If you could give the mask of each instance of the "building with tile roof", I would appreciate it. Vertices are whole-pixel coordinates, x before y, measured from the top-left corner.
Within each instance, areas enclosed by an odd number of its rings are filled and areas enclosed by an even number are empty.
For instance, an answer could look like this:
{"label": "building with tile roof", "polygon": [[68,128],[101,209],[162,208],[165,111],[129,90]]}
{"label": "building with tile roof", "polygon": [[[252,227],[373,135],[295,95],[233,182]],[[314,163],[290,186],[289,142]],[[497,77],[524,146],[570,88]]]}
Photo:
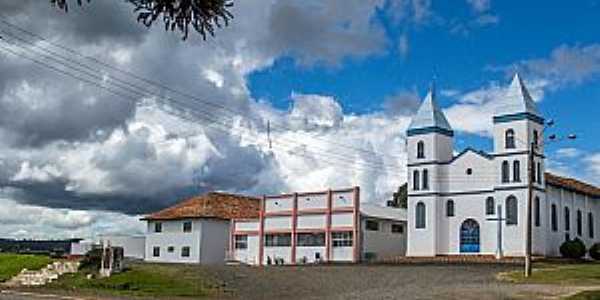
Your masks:
{"label": "building with tile roof", "polygon": [[[497,102],[493,119],[493,152],[489,153],[468,148],[456,156],[454,152],[452,128],[436,102],[435,90],[430,90],[407,130],[408,180],[408,235],[407,256],[463,255],[491,255],[524,256],[526,247],[526,223],[529,185],[528,174],[533,177],[532,218],[533,255],[558,256],[560,245],[566,240],[579,238],[588,246],[600,241],[600,225],[596,219],[600,216],[600,188],[575,179],[558,176],[545,172],[544,135],[545,120],[538,110],[521,77],[516,73],[504,97]],[[532,162],[528,154],[532,145],[536,148]]]}
{"label": "building with tile roof", "polygon": [[218,192],[211,192],[206,194],[190,198],[172,206],[146,216],[142,220],[147,222],[147,229],[145,245],[145,260],[151,262],[186,263],[217,264],[224,263],[229,241],[230,219],[258,218],[260,208],[260,199],[252,197]]}

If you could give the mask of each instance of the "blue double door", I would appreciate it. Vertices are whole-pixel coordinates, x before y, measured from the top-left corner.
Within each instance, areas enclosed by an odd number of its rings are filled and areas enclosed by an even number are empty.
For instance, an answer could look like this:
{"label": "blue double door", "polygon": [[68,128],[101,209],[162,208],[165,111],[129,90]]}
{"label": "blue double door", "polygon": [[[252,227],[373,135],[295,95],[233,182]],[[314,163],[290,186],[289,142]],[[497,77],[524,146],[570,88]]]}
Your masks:
{"label": "blue double door", "polygon": [[480,227],[477,221],[473,219],[466,219],[462,224],[460,228],[460,253],[480,253]]}

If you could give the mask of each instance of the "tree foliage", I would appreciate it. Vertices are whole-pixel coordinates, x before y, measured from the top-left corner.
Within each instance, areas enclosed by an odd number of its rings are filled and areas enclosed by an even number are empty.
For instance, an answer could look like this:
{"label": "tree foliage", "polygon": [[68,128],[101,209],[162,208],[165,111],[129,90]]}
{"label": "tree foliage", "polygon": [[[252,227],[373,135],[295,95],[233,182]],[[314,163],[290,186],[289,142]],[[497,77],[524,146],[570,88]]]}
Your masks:
{"label": "tree foliage", "polygon": [[403,208],[407,208],[408,192],[408,184],[406,183],[399,187],[397,192],[393,193],[393,202],[395,206],[396,207]]}
{"label": "tree foliage", "polygon": [[595,260],[600,260],[600,243],[594,243],[590,248],[588,252],[591,258]]}
{"label": "tree foliage", "polygon": [[[166,31],[173,31],[177,30],[181,32],[184,40],[188,37],[190,29],[192,29],[199,33],[205,40],[208,35],[214,36],[216,29],[228,25],[234,15],[229,10],[233,5],[233,0],[124,0],[134,6],[134,10],[137,14],[137,21],[148,27],[152,26],[157,20],[162,19]],[[50,0],[51,4],[60,9],[68,12],[70,0]],[[74,0],[78,5],[82,5],[84,1],[89,3],[92,0]]]}
{"label": "tree foliage", "polygon": [[585,245],[580,239],[576,238],[574,240],[570,240],[563,242],[559,249],[561,254],[564,258],[577,259],[581,259],[586,253],[586,249]]}

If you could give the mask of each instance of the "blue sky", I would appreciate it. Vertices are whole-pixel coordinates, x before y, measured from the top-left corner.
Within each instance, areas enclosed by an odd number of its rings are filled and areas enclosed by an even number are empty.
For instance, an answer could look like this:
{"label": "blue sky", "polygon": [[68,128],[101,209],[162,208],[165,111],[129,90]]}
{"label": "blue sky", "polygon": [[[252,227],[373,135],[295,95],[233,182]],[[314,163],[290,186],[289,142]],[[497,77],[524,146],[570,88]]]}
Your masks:
{"label": "blue sky", "polygon": [[[582,47],[600,42],[600,37],[594,27],[600,25],[600,5],[595,1],[562,2],[558,1],[526,1],[517,3],[513,1],[478,1],[489,8],[479,11],[467,2],[451,1],[431,2],[432,17],[418,24],[394,22],[387,11],[381,10],[373,21],[383,25],[388,40],[385,51],[361,58],[346,58],[338,65],[299,65],[293,57],[280,57],[273,66],[253,73],[248,76],[251,93],[255,98],[266,99],[282,110],[290,107],[292,100],[290,96],[293,92],[299,93],[328,95],[340,102],[346,114],[363,114],[381,110],[385,98],[401,90],[416,91],[421,98],[435,75],[438,90],[452,90],[467,92],[484,88],[491,82],[507,85],[510,79],[511,65],[537,59],[547,59],[554,49],[563,45],[570,47]],[[539,107],[545,116],[556,120],[556,128],[548,131],[563,133],[573,132],[580,136],[579,140],[566,144],[551,146],[549,150],[565,147],[574,147],[591,152],[599,151],[600,133],[596,130],[600,124],[597,118],[600,93],[599,77],[592,73],[581,82],[547,87]],[[458,137],[457,148],[463,148],[471,144],[486,150],[491,148],[490,141],[477,135],[460,133]],[[456,103],[457,99],[441,94],[439,100],[442,106],[447,107]],[[480,25],[471,24],[481,15],[493,16],[493,20],[488,24]],[[408,40],[408,50],[404,54],[398,49],[402,35]],[[516,67],[511,69],[524,71],[525,81],[538,79],[538,74],[527,74],[526,70]],[[508,67],[499,71],[498,67]]]}

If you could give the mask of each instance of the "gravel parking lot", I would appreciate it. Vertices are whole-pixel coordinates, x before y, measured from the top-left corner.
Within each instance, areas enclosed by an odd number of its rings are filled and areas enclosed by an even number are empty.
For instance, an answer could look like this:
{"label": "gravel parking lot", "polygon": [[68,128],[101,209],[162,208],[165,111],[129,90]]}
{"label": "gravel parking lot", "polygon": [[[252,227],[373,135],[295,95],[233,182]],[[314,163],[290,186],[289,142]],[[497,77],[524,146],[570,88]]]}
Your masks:
{"label": "gravel parking lot", "polygon": [[229,285],[227,286],[237,291],[236,296],[242,299],[439,299],[510,299],[519,298],[530,299],[537,296],[563,294],[567,292],[566,288],[549,286],[516,285],[497,281],[494,276],[499,272],[514,270],[516,266],[484,265],[349,265],[345,266],[281,267],[258,268],[240,267],[213,268],[209,271]]}
{"label": "gravel parking lot", "polygon": [[[496,280],[495,276],[500,272],[514,270],[517,266],[497,265],[351,265],[309,266],[295,267],[291,266],[262,268],[239,266],[217,266],[169,265],[175,268],[197,268],[198,273],[217,279],[227,292],[219,297],[226,299],[277,299],[281,300],[302,299],[459,299],[463,300],[510,299],[557,299],[557,295],[565,295],[578,290],[576,288],[567,286],[513,284]],[[34,296],[20,296],[0,293],[0,300],[9,299],[27,300],[32,299],[100,299],[121,300],[127,297],[94,297],[77,295],[67,291],[50,291],[47,293],[66,293],[67,298],[46,295]],[[43,289],[32,292],[42,293]]]}

